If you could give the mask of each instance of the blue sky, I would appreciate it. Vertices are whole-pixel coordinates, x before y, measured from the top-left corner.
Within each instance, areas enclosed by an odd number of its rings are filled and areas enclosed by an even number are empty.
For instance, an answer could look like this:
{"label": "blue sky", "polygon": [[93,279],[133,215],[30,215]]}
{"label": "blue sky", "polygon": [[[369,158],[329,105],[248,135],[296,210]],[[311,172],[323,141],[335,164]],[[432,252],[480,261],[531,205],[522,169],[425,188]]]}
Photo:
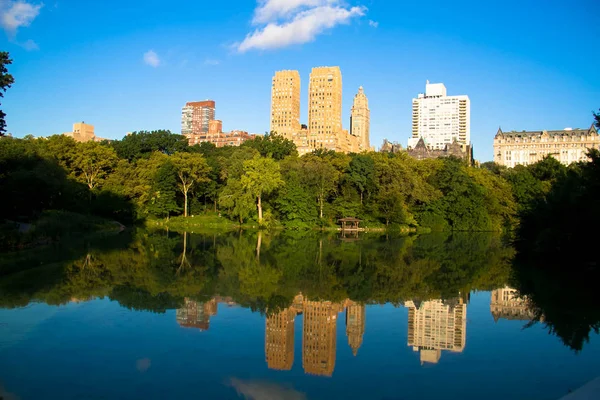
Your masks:
{"label": "blue sky", "polygon": [[244,0],[197,1],[117,0],[93,1],[70,0],[0,0],[1,49],[9,51],[15,63],[9,69],[17,81],[2,100],[2,108],[7,114],[8,131],[19,137],[29,134],[45,136],[70,130],[73,122],[84,120],[95,125],[97,136],[116,139],[130,131],[166,128],[179,133],[181,108],[186,101],[215,99],[217,118],[223,120],[225,130],[240,129],[259,134],[269,130],[270,86],[274,70],[299,69],[302,81],[301,122],[307,121],[307,90],[311,67],[336,64],[342,68],[344,127],[348,128],[353,95],[362,84],[369,99],[371,114],[371,141],[378,149],[384,138],[406,144],[411,129],[411,99],[424,90],[426,80],[445,83],[449,94],[467,94],[471,100],[471,136],[477,160],[491,160],[493,137],[500,125],[504,130],[555,129],[591,126],[591,112],[600,108],[600,53],[596,47],[600,38],[600,3],[596,0],[447,1],[357,0]]}

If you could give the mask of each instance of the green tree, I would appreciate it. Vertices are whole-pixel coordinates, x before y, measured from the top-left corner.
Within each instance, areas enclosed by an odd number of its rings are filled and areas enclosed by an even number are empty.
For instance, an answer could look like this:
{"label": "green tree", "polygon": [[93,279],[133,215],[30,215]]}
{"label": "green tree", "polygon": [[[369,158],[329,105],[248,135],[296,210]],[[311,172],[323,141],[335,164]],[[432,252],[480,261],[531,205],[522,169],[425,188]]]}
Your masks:
{"label": "green tree", "polygon": [[86,142],[84,143],[78,143],[73,159],[73,169],[76,177],[81,181],[87,185],[90,190],[93,190],[99,186],[113,169],[117,162],[117,158],[113,149],[96,142]]}
{"label": "green tree", "polygon": [[600,129],[600,108],[598,113],[593,112],[594,119],[594,123],[597,129]]}
{"label": "green tree", "polygon": [[177,172],[173,164],[168,159],[158,170],[154,177],[151,192],[152,196],[148,208],[150,213],[157,216],[165,216],[168,218],[171,213],[179,211],[180,208],[177,204],[176,194],[177,180]]}
{"label": "green tree", "polygon": [[185,153],[179,152],[171,156],[171,160],[177,174],[179,181],[179,187],[184,197],[184,217],[188,217],[188,196],[198,184],[207,181],[210,170],[205,158],[201,154],[191,153]]}
{"label": "green tree", "polygon": [[360,202],[363,204],[364,193],[372,191],[374,183],[375,173],[375,168],[373,158],[368,155],[361,154],[359,155],[354,155],[350,163],[348,172],[349,180],[357,189],[360,194]]}
{"label": "green tree", "polygon": [[221,192],[219,199],[219,204],[228,210],[229,215],[239,220],[240,226],[250,216],[255,206],[254,197],[243,188],[240,179],[231,178]]}
{"label": "green tree", "polygon": [[290,140],[274,132],[272,132],[263,136],[257,136],[254,140],[249,140],[243,143],[242,147],[252,148],[258,151],[261,156],[266,157],[270,157],[278,161],[283,159],[288,156],[297,156],[298,154],[295,144]]}
{"label": "green tree", "polygon": [[258,222],[263,223],[263,213],[262,200],[263,196],[272,192],[284,184],[281,176],[279,164],[271,158],[257,156],[252,159],[244,162],[244,173],[241,178],[241,185],[244,190],[255,198],[258,212]]}
{"label": "green tree", "polygon": [[492,222],[485,205],[485,190],[472,179],[466,172],[466,165],[460,160],[452,158],[443,159],[443,166],[430,179],[433,186],[439,190],[443,196],[434,202],[428,204],[423,208],[430,213],[443,215],[452,230],[457,231],[488,231],[493,229]]}
{"label": "green tree", "polygon": [[[14,82],[14,79],[12,75],[8,73],[8,70],[6,66],[12,64],[12,59],[10,59],[8,52],[0,52],[0,98],[3,98],[5,93],[7,89],[11,87]],[[0,109],[0,136],[4,135],[6,131],[6,124],[5,120],[6,114]]]}
{"label": "green tree", "polygon": [[302,168],[302,160],[298,158],[288,158],[281,163],[282,176],[286,184],[279,189],[275,204],[280,218],[285,225],[292,228],[308,228],[313,227],[318,220],[318,211],[311,192],[305,183],[305,174]]}
{"label": "green tree", "polygon": [[317,154],[310,154],[303,157],[303,170],[309,187],[311,187],[312,191],[315,195],[319,209],[319,218],[322,219],[324,215],[324,207],[328,197],[331,193],[335,192],[340,176],[339,171],[333,166],[329,160],[321,157]]}
{"label": "green tree", "polygon": [[398,186],[388,185],[379,190],[376,195],[376,208],[379,214],[385,220],[386,226],[391,223],[411,225],[417,223],[416,222],[408,210],[407,206],[400,189]]}
{"label": "green tree", "polygon": [[186,151],[188,148],[188,142],[185,136],[171,133],[169,130],[157,130],[153,131],[144,131],[134,132],[126,136],[121,141],[112,141],[110,144],[115,150],[119,158],[123,158],[132,161],[142,158],[146,158],[155,152],[160,152],[167,155],[171,155],[179,151]]}

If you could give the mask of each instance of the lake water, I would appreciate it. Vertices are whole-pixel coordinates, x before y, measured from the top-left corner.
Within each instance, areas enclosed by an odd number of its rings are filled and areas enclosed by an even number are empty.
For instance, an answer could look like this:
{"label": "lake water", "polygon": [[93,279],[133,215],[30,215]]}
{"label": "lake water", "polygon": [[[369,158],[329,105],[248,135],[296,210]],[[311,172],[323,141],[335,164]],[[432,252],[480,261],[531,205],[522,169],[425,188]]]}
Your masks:
{"label": "lake water", "polygon": [[[415,237],[362,236],[357,239],[294,233],[271,235],[247,233],[205,235],[139,231],[96,242],[75,244],[68,248],[46,249],[2,259],[1,271],[17,271],[0,277],[0,399],[347,399],[557,399],[600,375],[598,337],[592,333],[579,352],[574,350],[558,321],[548,321],[554,310],[540,310],[529,299],[519,297],[510,264],[514,253],[499,237],[484,234],[426,235]],[[550,333],[552,325],[564,336]]]}

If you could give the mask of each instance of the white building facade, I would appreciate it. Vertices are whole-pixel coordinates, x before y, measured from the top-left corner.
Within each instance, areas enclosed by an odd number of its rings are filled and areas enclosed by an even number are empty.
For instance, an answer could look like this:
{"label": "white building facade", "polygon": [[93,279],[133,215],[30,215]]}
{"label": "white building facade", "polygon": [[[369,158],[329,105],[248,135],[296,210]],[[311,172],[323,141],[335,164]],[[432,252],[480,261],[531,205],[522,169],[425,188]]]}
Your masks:
{"label": "white building facade", "polygon": [[522,131],[503,132],[500,128],[494,139],[494,162],[500,165],[511,167],[534,164],[547,156],[552,156],[564,165],[588,160],[587,154],[590,149],[600,149],[600,137],[595,126],[591,125],[590,129],[567,128],[560,130]]}
{"label": "white building facade", "polygon": [[428,147],[435,150],[443,150],[455,141],[463,145],[470,145],[470,101],[467,95],[448,96],[446,86],[442,83],[431,84],[427,80],[425,94],[420,94],[412,100],[412,136],[409,140],[408,147],[413,148],[422,137]]}

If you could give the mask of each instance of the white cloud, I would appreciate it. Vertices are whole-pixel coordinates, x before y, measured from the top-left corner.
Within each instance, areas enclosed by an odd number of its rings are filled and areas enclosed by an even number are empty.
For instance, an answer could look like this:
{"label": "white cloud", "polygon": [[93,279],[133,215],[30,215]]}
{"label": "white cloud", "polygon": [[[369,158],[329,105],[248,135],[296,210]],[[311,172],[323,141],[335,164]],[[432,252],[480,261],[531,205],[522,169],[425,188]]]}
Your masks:
{"label": "white cloud", "polygon": [[24,48],[25,50],[30,51],[39,50],[39,47],[36,42],[30,39],[20,44],[20,46]]}
{"label": "white cloud", "polygon": [[255,12],[253,23],[263,25],[247,35],[243,41],[235,46],[239,52],[245,52],[252,49],[264,50],[282,48],[290,45],[306,43],[314,40],[319,34],[340,24],[347,24],[353,18],[365,15],[366,7],[358,6],[349,8],[343,5],[337,0],[259,0],[259,6]]}
{"label": "white cloud", "polygon": [[253,20],[253,24],[265,24],[279,18],[283,18],[288,17],[298,10],[303,9],[329,5],[337,3],[337,0],[259,0],[259,6],[256,8]]}
{"label": "white cloud", "polygon": [[39,14],[40,10],[43,6],[43,4],[35,4],[24,1],[0,0],[0,24],[10,38],[14,38],[19,28],[29,26]]}
{"label": "white cloud", "polygon": [[219,65],[220,63],[220,61],[216,59],[211,59],[209,58],[204,61],[204,65],[213,66]]}
{"label": "white cloud", "polygon": [[376,28],[379,26],[379,22],[371,20],[369,20],[369,26]]}
{"label": "white cloud", "polygon": [[160,59],[156,52],[152,50],[150,50],[145,53],[144,53],[143,57],[144,63],[148,65],[157,68],[160,64]]}

